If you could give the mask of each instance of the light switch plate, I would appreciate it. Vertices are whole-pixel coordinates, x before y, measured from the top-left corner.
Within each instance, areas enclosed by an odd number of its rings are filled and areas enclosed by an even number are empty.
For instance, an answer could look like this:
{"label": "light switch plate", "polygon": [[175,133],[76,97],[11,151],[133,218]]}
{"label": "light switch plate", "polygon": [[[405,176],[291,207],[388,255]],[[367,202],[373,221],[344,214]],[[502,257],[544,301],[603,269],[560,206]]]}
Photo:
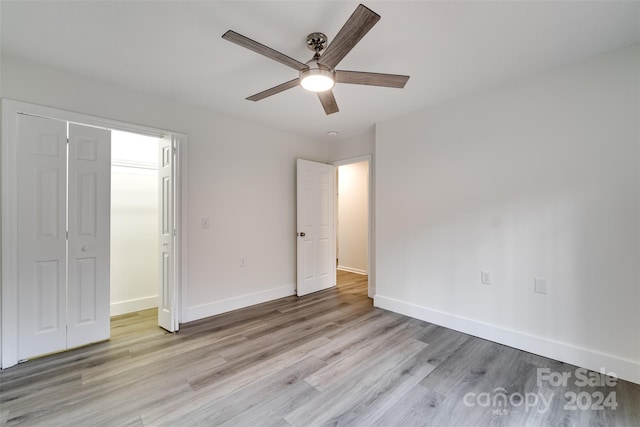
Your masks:
{"label": "light switch plate", "polygon": [[488,271],[481,271],[481,283],[486,285],[490,285],[492,284],[491,279],[491,273]]}
{"label": "light switch plate", "polygon": [[546,279],[536,278],[534,278],[534,292],[542,294],[547,294],[547,283]]}

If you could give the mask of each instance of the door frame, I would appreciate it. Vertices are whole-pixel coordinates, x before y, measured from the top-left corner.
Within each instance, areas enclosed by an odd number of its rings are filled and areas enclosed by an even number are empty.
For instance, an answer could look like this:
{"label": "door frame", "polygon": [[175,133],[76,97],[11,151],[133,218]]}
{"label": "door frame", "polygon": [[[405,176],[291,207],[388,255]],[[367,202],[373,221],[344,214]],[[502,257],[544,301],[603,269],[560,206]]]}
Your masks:
{"label": "door frame", "polygon": [[17,255],[18,241],[17,225],[18,221],[17,196],[17,117],[20,113],[101,128],[125,131],[156,137],[171,135],[176,139],[175,188],[174,206],[176,230],[174,253],[175,269],[174,273],[176,292],[179,300],[176,305],[178,322],[182,321],[182,297],[186,289],[186,278],[187,242],[187,175],[182,173],[187,163],[188,146],[186,135],[168,130],[150,127],[104,118],[3,98],[2,103],[1,178],[2,222],[1,226],[2,234],[1,247],[2,265],[2,281],[0,288],[2,311],[0,319],[0,368],[4,369],[18,363],[17,295],[18,287],[18,259]]}
{"label": "door frame", "polygon": [[[367,270],[368,278],[368,294],[369,298],[374,298],[376,291],[375,283],[374,246],[375,237],[374,235],[373,218],[374,194],[372,186],[373,184],[373,158],[371,154],[336,161],[329,163],[335,166],[337,171],[339,166],[347,165],[361,162],[368,161],[368,177],[367,181],[368,197],[368,266]],[[338,181],[336,179],[334,195],[335,199],[335,204],[339,210],[338,199]],[[335,232],[337,237],[337,209],[334,221]]]}

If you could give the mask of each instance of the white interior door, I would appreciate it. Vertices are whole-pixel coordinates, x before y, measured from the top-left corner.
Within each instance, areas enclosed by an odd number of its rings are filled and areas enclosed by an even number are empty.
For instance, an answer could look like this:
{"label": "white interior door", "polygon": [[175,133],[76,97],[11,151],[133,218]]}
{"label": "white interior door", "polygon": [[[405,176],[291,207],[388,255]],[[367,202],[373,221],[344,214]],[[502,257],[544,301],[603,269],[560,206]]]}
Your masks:
{"label": "white interior door", "polygon": [[67,347],[73,347],[107,339],[110,335],[110,180],[111,168],[110,131],[102,129],[74,124],[69,124],[68,181],[68,244]]}
{"label": "white interior door", "polygon": [[174,208],[174,167],[173,169],[175,151],[173,138],[168,136],[159,141],[159,162],[158,166],[160,219],[159,224],[160,261],[158,300],[158,322],[159,326],[171,332],[177,331],[179,327],[177,319],[177,302],[175,286],[174,243],[175,239]]}
{"label": "white interior door", "polygon": [[67,122],[19,114],[17,118],[18,124],[17,140],[18,144],[17,168],[18,172],[18,316],[18,360],[59,350],[66,349],[66,237],[67,159]]}
{"label": "white interior door", "polygon": [[336,248],[334,222],[334,195],[335,167],[330,165],[298,159],[297,164],[297,293],[300,296],[335,286],[336,282],[336,271],[335,258]]}

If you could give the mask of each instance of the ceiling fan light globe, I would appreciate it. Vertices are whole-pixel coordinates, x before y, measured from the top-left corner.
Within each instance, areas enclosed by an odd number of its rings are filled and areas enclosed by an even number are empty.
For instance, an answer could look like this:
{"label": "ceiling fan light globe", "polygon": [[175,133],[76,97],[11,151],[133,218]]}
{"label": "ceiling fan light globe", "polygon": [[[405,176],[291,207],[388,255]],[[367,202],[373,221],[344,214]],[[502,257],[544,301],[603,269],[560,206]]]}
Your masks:
{"label": "ceiling fan light globe", "polygon": [[324,69],[309,69],[301,72],[300,81],[301,86],[305,89],[312,92],[323,92],[331,89],[334,87],[335,83],[332,72]]}

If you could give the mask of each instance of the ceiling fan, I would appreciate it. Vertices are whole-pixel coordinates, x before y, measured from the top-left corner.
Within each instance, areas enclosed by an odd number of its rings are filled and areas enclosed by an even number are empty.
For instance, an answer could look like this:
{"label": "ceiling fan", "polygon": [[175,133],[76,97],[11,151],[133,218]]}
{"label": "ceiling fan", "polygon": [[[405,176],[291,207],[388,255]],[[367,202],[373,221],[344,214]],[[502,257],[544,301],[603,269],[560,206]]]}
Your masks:
{"label": "ceiling fan", "polygon": [[327,115],[335,113],[339,111],[332,89],[336,83],[358,84],[397,88],[403,88],[410,76],[401,75],[339,70],[334,69],[338,64],[378,21],[380,16],[365,6],[360,4],[337,34],[332,42],[327,46],[328,40],[325,34],[318,32],[310,33],[306,38],[308,48],[315,52],[312,59],[305,63],[296,60],[231,30],[227,31],[222,38],[258,53],[292,68],[299,72],[299,77],[246,98],[247,100],[258,101],[299,85],[308,90],[317,93],[320,101]]}

